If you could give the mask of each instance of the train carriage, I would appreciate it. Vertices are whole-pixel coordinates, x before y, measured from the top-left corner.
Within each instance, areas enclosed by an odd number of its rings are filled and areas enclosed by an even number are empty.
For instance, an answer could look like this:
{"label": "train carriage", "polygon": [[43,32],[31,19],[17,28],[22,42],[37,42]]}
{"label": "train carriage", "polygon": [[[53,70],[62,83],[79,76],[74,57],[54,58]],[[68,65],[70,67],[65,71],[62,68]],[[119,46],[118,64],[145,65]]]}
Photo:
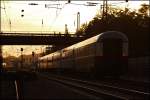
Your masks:
{"label": "train carriage", "polygon": [[115,31],[108,31],[95,36],[78,43],[55,52],[46,56],[40,58],[39,60],[47,59],[52,58],[51,63],[46,67],[50,66],[52,66],[48,68],[53,68],[66,71],[71,70],[69,71],[79,72],[84,74],[87,73],[104,76],[118,76],[123,75],[126,71],[127,67],[128,47],[128,40],[126,36],[123,33]]}

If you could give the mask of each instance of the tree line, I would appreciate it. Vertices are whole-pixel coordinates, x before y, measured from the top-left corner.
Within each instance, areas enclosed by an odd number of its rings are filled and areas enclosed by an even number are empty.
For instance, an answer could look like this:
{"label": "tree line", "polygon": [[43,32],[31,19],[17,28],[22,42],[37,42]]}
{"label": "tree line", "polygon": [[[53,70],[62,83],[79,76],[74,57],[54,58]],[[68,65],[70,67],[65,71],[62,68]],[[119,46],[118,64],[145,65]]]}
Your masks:
{"label": "tree line", "polygon": [[88,23],[86,23],[82,24],[80,30],[75,33],[78,35],[83,35],[86,37],[90,37],[103,32],[108,31],[118,31],[122,32],[128,37],[129,41],[129,55],[130,57],[145,56],[150,56],[150,48],[149,50],[150,36],[149,26],[150,20],[150,16],[149,14],[150,6],[145,4],[142,4],[138,11],[132,11],[128,8],[123,9],[113,8],[109,7],[108,10],[107,15],[106,12],[104,18],[102,15],[98,14]]}

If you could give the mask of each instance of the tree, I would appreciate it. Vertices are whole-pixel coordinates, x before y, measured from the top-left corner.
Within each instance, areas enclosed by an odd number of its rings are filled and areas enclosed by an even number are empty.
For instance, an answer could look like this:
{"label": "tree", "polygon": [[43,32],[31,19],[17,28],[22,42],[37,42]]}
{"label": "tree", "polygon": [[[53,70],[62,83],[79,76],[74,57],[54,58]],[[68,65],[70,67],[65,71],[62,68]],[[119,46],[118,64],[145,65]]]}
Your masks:
{"label": "tree", "polygon": [[150,39],[149,38],[150,34],[149,30],[150,16],[148,16],[148,11],[150,8],[148,5],[144,4],[143,4],[141,8],[137,11],[139,12],[134,11],[130,11],[127,7],[125,10],[120,9],[112,8],[108,11],[107,18],[102,19],[100,15],[97,14],[88,24],[83,24],[81,29],[79,33],[81,34],[86,33],[84,34],[88,37],[94,36],[93,35],[101,33],[105,31],[108,31],[113,30],[123,32],[128,38],[130,43],[129,48],[129,55],[132,56],[141,56],[150,55],[149,44],[148,44]]}
{"label": "tree", "polygon": [[148,16],[148,12],[150,8],[150,6],[146,4],[142,4],[140,10],[139,8],[138,13],[144,16]]}

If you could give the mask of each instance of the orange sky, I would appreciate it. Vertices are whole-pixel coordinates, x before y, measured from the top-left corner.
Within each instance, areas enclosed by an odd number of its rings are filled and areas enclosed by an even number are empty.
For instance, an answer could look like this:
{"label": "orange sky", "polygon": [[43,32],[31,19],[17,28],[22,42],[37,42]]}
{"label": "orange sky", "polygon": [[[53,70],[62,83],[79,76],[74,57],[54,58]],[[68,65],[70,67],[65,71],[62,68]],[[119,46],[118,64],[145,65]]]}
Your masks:
{"label": "orange sky", "polygon": [[[66,4],[65,5],[66,1],[60,2],[56,2],[48,1],[50,2],[40,1],[34,1],[30,2],[24,1],[6,1],[1,3],[2,7],[5,5],[6,9],[6,14],[4,9],[1,9],[2,17],[1,15],[2,23],[2,31],[24,31],[28,30],[29,31],[52,31],[64,31],[64,27],[66,23],[67,24],[69,29],[69,31],[75,31],[76,29],[76,15],[78,11],[80,11],[81,17],[81,23],[83,23],[90,20],[95,16],[96,12],[98,9],[97,5],[92,7],[80,5],[82,6],[70,4]],[[58,7],[63,9],[49,8],[45,8],[45,3],[46,5],[53,4],[60,4]],[[31,5],[27,5],[30,3],[37,3],[40,4],[35,6]],[[75,3],[83,4],[87,2],[76,1]],[[10,29],[9,19],[11,22],[11,30]],[[48,6],[51,7],[57,7],[56,5],[51,5],[53,6]],[[42,25],[42,19],[43,21],[43,28]],[[21,12],[21,10],[24,10],[24,12]],[[21,15],[24,15],[24,17],[21,17]]]}
{"label": "orange sky", "polygon": [[[97,12],[100,12],[100,5],[102,5],[102,1],[92,1],[95,3],[101,3],[96,5],[98,6],[87,6],[83,5],[67,4],[67,0],[65,1],[60,1],[62,0],[58,1],[13,1],[1,1],[1,7],[1,31],[61,31],[63,32],[65,28],[64,28],[66,23],[68,26],[69,31],[71,31],[75,32],[76,28],[76,16],[77,12],[80,12],[80,17],[81,24],[89,21],[94,17]],[[108,3],[116,6],[119,7],[119,6],[123,8],[127,6],[134,9],[138,7],[141,3],[145,3],[147,1],[143,1],[137,2],[137,0],[132,2],[129,0],[129,2],[127,4],[125,1],[121,0],[122,1],[113,2],[115,1],[108,1]],[[72,1],[72,3],[81,4],[87,4],[87,1]],[[59,4],[58,8],[62,8],[63,9],[49,8],[45,8],[45,5],[49,5],[49,7],[53,7],[57,7],[56,4]],[[29,3],[36,3],[39,5],[29,5]],[[21,17],[21,15],[24,15],[24,17]],[[42,19],[43,21],[43,26],[42,23]],[[10,22],[11,20],[11,24],[10,26]],[[4,8],[5,6],[5,10],[3,8]],[[24,10],[23,12],[21,11]]]}

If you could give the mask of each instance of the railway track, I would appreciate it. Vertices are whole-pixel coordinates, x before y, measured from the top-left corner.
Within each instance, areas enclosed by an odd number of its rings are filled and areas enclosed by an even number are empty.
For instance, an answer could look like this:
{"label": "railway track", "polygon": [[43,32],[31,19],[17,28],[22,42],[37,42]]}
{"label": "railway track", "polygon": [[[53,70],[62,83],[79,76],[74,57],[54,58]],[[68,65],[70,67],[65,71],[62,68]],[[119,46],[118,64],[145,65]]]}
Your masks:
{"label": "railway track", "polygon": [[[23,83],[25,79],[24,77],[28,76],[24,74],[25,73],[21,74],[15,71],[6,71],[8,72],[3,72],[1,76],[0,77],[0,82],[1,80],[0,85],[1,85],[0,87],[1,91],[0,92],[1,92],[0,97],[0,99],[5,100],[5,99],[9,99],[22,100],[23,98]],[[32,77],[31,75],[28,77]]]}
{"label": "railway track", "polygon": [[105,99],[113,99],[117,100],[115,99],[121,100],[119,99],[124,100],[149,100],[150,94],[150,93],[136,90],[124,88],[116,87],[118,86],[106,85],[107,84],[93,82],[80,80],[79,79],[75,79],[66,77],[59,76],[57,75],[41,74],[40,75],[50,80],[52,80],[68,86],[75,88],[88,93],[91,95],[93,95],[97,97],[101,97]]}
{"label": "railway track", "polygon": [[14,82],[16,95],[16,100],[22,100],[24,98],[23,93],[23,81],[21,80],[15,80]]}
{"label": "railway track", "polygon": [[14,81],[16,96],[16,100],[19,100],[20,98],[19,93],[20,95],[19,90],[19,88],[17,80]]}
{"label": "railway track", "polygon": [[9,72],[5,71],[2,71],[0,74],[0,99],[4,100],[7,99],[14,99],[19,100],[19,93],[18,88],[19,90],[18,85],[17,79],[16,81],[14,77],[16,72],[14,71],[7,71]]}

